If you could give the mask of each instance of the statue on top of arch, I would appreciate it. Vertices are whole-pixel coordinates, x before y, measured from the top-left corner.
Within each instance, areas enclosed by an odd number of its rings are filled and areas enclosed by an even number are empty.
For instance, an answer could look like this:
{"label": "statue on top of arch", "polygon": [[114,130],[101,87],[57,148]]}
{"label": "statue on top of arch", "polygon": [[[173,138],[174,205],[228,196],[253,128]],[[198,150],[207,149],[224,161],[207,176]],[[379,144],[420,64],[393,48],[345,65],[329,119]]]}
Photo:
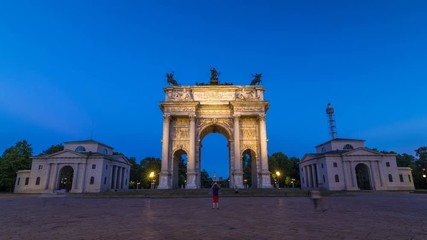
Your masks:
{"label": "statue on top of arch", "polygon": [[218,77],[220,73],[214,68],[216,67],[210,69],[211,72],[210,85],[219,85],[219,79]]}
{"label": "statue on top of arch", "polygon": [[253,74],[251,75],[255,78],[251,81],[250,85],[260,85],[261,81],[262,73],[255,73],[257,74]]}
{"label": "statue on top of arch", "polygon": [[166,75],[167,79],[167,83],[174,86],[178,86],[179,85],[177,81],[174,78],[174,72],[170,72],[172,73],[167,73]]}

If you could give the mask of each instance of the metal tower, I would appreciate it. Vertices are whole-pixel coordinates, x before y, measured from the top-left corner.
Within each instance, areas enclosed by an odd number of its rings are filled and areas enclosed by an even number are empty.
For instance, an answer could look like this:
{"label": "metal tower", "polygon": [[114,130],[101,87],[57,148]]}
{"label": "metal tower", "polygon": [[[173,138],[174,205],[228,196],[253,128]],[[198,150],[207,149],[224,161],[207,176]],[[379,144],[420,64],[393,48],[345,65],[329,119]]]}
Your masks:
{"label": "metal tower", "polygon": [[330,134],[332,139],[335,139],[337,134],[336,129],[335,121],[334,116],[334,110],[331,104],[329,102],[328,105],[326,109],[326,114],[327,112],[329,122]]}

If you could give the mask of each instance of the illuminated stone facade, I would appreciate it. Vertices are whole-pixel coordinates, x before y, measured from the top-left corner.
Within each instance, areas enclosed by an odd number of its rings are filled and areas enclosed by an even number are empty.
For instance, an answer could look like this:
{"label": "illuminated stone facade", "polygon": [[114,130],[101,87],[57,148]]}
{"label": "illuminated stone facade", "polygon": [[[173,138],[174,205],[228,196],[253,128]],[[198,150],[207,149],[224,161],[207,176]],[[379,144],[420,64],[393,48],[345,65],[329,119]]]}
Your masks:
{"label": "illuminated stone facade", "polygon": [[307,189],[320,187],[326,190],[414,190],[414,186],[411,169],[406,167],[397,167],[396,158],[396,154],[388,154],[382,153],[366,148],[363,140],[345,139],[336,138],[320,145],[316,146],[316,153],[305,154],[300,163],[300,173],[301,185],[303,189]]}
{"label": "illuminated stone facade", "polygon": [[128,189],[130,169],[130,165],[126,157],[119,155],[113,155],[113,148],[101,143],[90,140],[86,141],[64,142],[64,151],[44,156],[32,157],[32,165],[31,170],[24,170],[18,171],[14,191],[17,193],[50,193],[58,191],[75,193],[92,192],[123,191]]}
{"label": "illuminated stone facade", "polygon": [[253,159],[252,170],[252,186],[260,188],[271,188],[271,177],[268,168],[268,160],[266,126],[265,116],[269,105],[268,101],[264,101],[264,88],[260,86],[206,85],[196,86],[173,86],[165,88],[165,101],[161,101],[161,109],[163,113],[162,165],[161,167],[159,189],[166,189],[177,188],[178,159],[177,154],[182,153],[187,154],[187,188],[193,189],[201,187],[200,173],[201,169],[201,142],[206,135],[213,132],[221,133],[228,140],[230,182],[230,186],[243,188],[242,154],[246,151],[250,152]]}

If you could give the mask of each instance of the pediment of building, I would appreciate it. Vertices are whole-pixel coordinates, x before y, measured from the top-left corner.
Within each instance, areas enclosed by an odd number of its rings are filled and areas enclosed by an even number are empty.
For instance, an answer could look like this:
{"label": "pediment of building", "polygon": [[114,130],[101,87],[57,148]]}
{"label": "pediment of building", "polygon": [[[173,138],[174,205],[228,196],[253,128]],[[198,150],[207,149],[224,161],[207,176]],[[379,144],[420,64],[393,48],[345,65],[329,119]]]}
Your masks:
{"label": "pediment of building", "polygon": [[353,150],[352,150],[342,154],[342,155],[347,156],[363,155],[364,156],[377,156],[382,154],[379,152],[364,148],[358,148]]}

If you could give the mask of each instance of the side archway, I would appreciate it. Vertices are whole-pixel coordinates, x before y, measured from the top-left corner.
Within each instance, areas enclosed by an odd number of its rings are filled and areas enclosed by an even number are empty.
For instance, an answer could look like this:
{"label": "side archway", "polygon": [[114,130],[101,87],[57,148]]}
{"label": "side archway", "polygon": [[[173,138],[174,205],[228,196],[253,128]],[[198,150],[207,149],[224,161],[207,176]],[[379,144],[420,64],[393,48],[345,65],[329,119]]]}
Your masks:
{"label": "side archway", "polygon": [[64,189],[68,192],[72,189],[72,185],[74,172],[73,168],[70,166],[63,166],[60,171],[59,180],[58,189]]}
{"label": "side archway", "polygon": [[369,169],[367,165],[362,163],[358,163],[360,164],[357,164],[355,169],[356,173],[357,183],[359,189],[362,190],[370,190],[372,189],[371,186],[369,174]]}
{"label": "side archway", "polygon": [[258,184],[257,172],[257,168],[256,153],[251,149],[246,149],[242,154],[242,159],[243,179],[245,188],[257,188]]}
{"label": "side archway", "polygon": [[173,181],[173,188],[177,189],[178,188],[185,188],[187,181],[187,161],[188,157],[186,151],[182,149],[179,149],[174,152],[173,157],[173,168],[172,166],[173,172],[173,177],[172,175]]}

